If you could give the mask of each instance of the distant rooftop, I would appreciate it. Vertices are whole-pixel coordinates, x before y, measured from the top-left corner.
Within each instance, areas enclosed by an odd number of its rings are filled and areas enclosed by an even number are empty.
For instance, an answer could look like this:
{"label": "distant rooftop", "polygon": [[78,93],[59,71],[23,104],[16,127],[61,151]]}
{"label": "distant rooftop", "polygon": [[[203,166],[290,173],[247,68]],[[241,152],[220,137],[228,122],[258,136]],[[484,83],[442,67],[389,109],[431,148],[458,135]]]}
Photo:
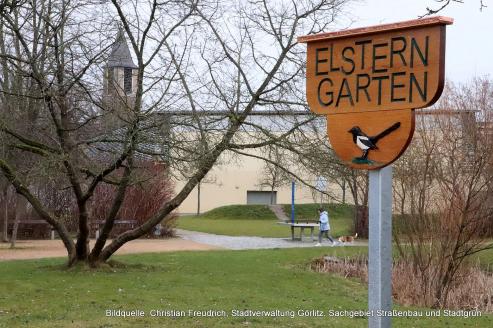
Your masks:
{"label": "distant rooftop", "polygon": [[129,48],[126,41],[123,29],[119,29],[119,31],[115,41],[112,47],[112,50],[107,62],[107,67],[112,67],[137,68],[133,61]]}
{"label": "distant rooftop", "polygon": [[438,108],[431,108],[427,107],[429,108],[416,109],[416,114],[419,115],[457,115],[469,113],[479,113],[480,111],[476,109],[460,109]]}

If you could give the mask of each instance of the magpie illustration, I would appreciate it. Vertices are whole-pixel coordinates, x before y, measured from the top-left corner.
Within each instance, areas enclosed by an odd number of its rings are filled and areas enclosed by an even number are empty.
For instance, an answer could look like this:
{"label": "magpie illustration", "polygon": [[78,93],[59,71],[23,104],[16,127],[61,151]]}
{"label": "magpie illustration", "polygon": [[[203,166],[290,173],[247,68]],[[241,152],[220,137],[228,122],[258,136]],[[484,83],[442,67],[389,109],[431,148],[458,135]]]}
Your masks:
{"label": "magpie illustration", "polygon": [[357,126],[352,127],[348,132],[353,134],[353,141],[363,152],[362,156],[355,159],[362,160],[367,160],[369,150],[379,149],[376,144],[379,140],[386,136],[400,127],[401,123],[397,122],[391,126],[375,136],[369,136],[362,132],[360,128]]}

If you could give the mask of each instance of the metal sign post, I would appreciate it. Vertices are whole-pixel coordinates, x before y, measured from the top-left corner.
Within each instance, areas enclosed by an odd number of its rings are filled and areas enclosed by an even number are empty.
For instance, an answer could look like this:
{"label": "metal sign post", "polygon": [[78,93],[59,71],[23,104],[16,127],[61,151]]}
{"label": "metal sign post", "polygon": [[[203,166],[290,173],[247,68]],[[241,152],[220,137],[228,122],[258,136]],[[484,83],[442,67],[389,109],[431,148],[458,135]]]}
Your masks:
{"label": "metal sign post", "polygon": [[294,224],[295,222],[295,182],[293,179],[292,184],[292,188],[291,193],[292,191],[291,198],[291,223]]}
{"label": "metal sign post", "polygon": [[415,127],[415,109],[428,107],[437,101],[443,90],[445,78],[445,50],[446,26],[453,23],[453,18],[437,16],[428,18],[297,37],[299,42],[307,43],[306,91],[307,101],[311,112],[327,116],[327,134],[335,154],[345,165],[354,169],[369,170],[369,294],[369,328],[387,328],[391,326],[391,316],[387,316],[391,310],[392,224],[392,170],[389,165],[402,155],[412,140]]}
{"label": "metal sign post", "polygon": [[391,292],[392,288],[391,284],[392,258],[392,166],[387,167],[369,172],[369,248],[368,283],[369,287],[368,298],[369,311],[373,314],[369,318],[369,328],[386,328],[391,327],[391,317],[383,315],[382,311],[391,311]]}

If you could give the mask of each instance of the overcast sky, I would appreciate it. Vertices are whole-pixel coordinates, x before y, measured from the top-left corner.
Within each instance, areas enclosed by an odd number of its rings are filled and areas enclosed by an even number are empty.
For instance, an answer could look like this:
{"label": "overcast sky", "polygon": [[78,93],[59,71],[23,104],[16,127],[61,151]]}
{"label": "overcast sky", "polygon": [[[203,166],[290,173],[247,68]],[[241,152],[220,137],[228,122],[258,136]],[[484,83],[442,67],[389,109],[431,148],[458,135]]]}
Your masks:
{"label": "overcast sky", "polygon": [[[480,0],[464,0],[464,3],[453,3],[438,14],[454,18],[454,24],[447,26],[446,65],[446,78],[456,82],[464,82],[477,75],[490,75],[493,79],[493,0],[482,0],[488,7],[479,12]],[[432,0],[364,0],[352,4],[350,16],[355,20],[350,27],[359,27],[385,23],[390,23],[405,20],[414,19],[426,12],[427,5],[433,8],[439,7],[439,3]]]}

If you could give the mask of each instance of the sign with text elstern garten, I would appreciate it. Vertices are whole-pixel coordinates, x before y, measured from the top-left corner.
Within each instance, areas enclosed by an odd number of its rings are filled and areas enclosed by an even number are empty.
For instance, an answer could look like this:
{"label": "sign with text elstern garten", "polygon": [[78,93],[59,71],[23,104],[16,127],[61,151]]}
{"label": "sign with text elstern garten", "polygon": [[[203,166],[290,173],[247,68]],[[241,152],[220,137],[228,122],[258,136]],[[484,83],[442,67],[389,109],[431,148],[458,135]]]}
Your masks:
{"label": "sign with text elstern garten", "polygon": [[314,113],[327,115],[328,136],[334,150],[342,161],[353,168],[370,170],[381,168],[393,162],[405,151],[413,136],[415,120],[414,109],[430,106],[440,97],[444,85],[445,45],[446,25],[453,23],[453,19],[440,16],[389,24],[298,37],[298,42],[307,43],[306,93],[309,106]]}

